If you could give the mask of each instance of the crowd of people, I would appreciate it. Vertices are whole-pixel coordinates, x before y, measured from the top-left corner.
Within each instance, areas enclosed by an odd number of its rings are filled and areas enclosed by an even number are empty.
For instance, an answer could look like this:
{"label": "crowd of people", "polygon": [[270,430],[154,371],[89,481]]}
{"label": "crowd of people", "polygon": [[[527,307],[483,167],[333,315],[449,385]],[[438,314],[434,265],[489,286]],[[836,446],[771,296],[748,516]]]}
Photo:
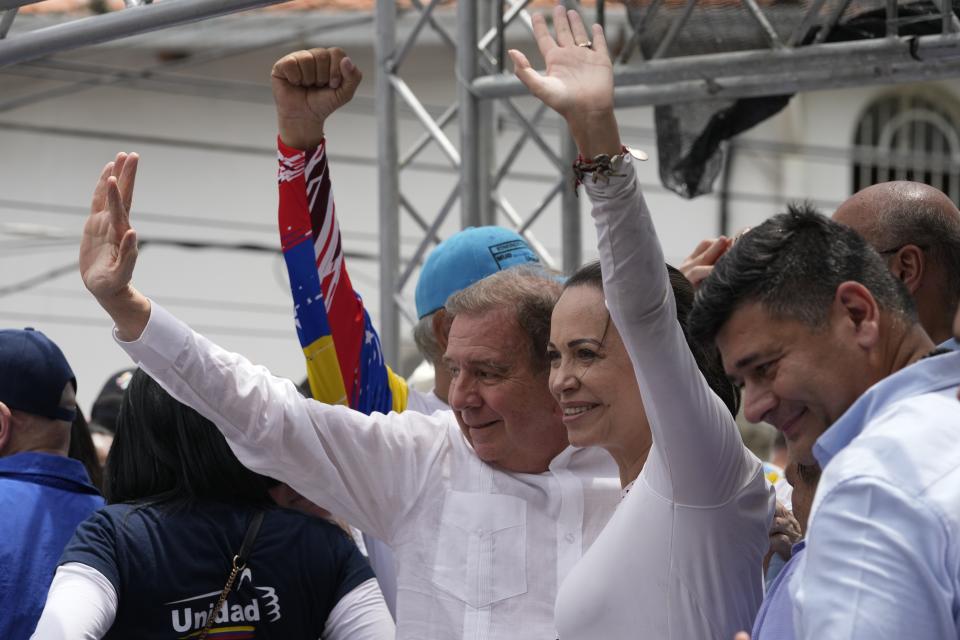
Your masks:
{"label": "crowd of people", "polygon": [[[323,135],[328,117],[349,102],[363,78],[342,49],[301,50],[279,59],[271,74],[278,119],[279,230],[308,377],[300,387],[205,339],[132,286],[138,250],[132,201],[139,156],[120,152],[101,172],[79,249],[82,282],[114,322],[114,338],[137,368],[110,378],[90,429],[76,407],[76,379],[62,351],[38,330],[0,330],[0,637],[13,639],[322,637],[360,639],[705,639],[960,638],[960,310],[960,211],[943,193],[920,183],[876,184],[849,198],[829,218],[808,205],[793,205],[737,238],[708,239],[677,269],[667,265],[636,174],[641,154],[622,145],[613,106],[613,75],[602,29],[557,6],[551,34],[543,14],[532,19],[546,71],[535,71],[522,52],[510,51],[517,75],[531,93],[565,120],[581,154],[573,170],[592,204],[600,259],[562,277],[544,267],[521,235],[495,226],[457,232],[428,255],[417,283],[415,342],[436,373],[433,391],[418,392],[384,362],[375,328],[348,276]],[[735,419],[741,410],[747,420],[776,426],[787,449],[782,469],[771,469],[744,446]]]}

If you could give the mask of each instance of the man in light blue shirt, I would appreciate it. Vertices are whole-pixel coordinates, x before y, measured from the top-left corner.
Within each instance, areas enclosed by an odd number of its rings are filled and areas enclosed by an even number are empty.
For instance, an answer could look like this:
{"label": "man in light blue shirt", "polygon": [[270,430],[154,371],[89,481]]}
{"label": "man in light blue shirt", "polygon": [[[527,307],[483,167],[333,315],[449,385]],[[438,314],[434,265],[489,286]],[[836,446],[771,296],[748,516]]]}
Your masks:
{"label": "man in light blue shirt", "polygon": [[[950,335],[950,319],[960,297],[960,210],[943,192],[923,183],[896,181],[867,187],[842,203],[833,216],[834,220],[850,227],[863,237],[881,256],[894,276],[903,283],[917,307],[919,322],[939,347],[952,350],[960,350],[960,342]],[[787,588],[787,578],[778,576],[768,588],[767,595],[753,629],[753,640],[775,639],[788,640],[793,639],[792,599]],[[791,575],[799,562],[796,551],[791,558]],[[805,541],[795,546],[803,549]]]}
{"label": "man in light blue shirt", "polygon": [[956,398],[960,382],[960,351],[925,358],[878,383],[868,390],[816,443],[813,453],[825,468],[815,502],[809,543],[814,551],[803,558],[791,586],[799,637],[810,638],[864,638],[960,638],[960,406]]}
{"label": "man in light blue shirt", "polygon": [[960,353],[929,356],[936,347],[919,323],[916,308],[907,288],[858,234],[803,205],[773,218],[743,236],[701,285],[690,321],[692,331],[702,339],[716,339],[729,377],[743,385],[743,403],[746,419],[771,423],[785,434],[792,463],[821,464],[824,470],[813,507],[805,550],[792,580],[797,638],[957,638],[960,595],[960,407],[955,394],[960,382]]}

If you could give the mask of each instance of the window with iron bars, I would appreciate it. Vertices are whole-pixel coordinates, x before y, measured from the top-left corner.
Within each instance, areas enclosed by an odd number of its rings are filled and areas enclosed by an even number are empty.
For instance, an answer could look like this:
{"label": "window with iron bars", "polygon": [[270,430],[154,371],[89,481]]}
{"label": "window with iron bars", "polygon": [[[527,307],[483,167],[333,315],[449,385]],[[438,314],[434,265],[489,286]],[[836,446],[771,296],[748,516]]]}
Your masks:
{"label": "window with iron bars", "polygon": [[933,91],[912,91],[884,95],[870,103],[860,116],[855,129],[852,179],[853,193],[873,184],[895,180],[922,181],[943,191],[956,203],[960,204],[960,108],[955,98],[945,92]]}

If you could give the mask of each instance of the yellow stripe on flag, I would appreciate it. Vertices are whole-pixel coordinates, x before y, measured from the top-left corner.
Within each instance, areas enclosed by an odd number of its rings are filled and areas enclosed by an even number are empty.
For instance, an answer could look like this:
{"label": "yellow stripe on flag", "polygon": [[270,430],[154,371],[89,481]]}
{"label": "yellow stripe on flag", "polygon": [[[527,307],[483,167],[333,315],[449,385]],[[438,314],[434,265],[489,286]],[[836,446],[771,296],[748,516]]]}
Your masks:
{"label": "yellow stripe on flag", "polygon": [[407,408],[409,390],[406,380],[396,374],[387,365],[388,384],[392,394],[392,403],[391,410],[395,412],[402,412]]}
{"label": "yellow stripe on flag", "polygon": [[312,394],[315,399],[328,404],[337,404],[348,405],[348,400],[332,336],[327,335],[319,338],[303,349],[306,360],[308,378]]}

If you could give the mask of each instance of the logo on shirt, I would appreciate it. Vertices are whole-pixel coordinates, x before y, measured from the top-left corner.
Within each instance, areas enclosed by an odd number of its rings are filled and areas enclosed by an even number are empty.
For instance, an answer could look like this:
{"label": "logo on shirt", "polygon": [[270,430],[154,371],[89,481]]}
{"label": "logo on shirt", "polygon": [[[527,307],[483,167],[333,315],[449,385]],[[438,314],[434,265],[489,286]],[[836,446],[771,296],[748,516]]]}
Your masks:
{"label": "logo on shirt", "polygon": [[[231,604],[228,598],[215,613],[213,609],[222,591],[215,591],[184,599],[165,603],[166,606],[171,606],[170,615],[173,630],[181,634],[180,638],[192,638],[198,636],[210,617],[214,616],[210,632],[208,637],[224,640],[254,639],[255,623],[264,619],[270,622],[275,622],[281,618],[279,598],[274,587],[254,587],[257,597],[247,605]],[[234,591],[239,589],[245,582],[253,583],[251,568],[245,568]]]}

